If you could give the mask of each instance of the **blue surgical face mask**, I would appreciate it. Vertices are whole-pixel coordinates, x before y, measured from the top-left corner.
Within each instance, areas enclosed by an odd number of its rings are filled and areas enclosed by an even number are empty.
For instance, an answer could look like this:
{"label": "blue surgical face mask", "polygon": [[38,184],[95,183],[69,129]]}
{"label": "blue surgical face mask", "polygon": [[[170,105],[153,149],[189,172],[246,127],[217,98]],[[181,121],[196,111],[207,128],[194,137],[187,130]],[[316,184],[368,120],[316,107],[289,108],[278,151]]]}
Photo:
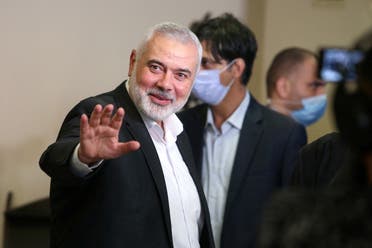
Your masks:
{"label": "blue surgical face mask", "polygon": [[298,110],[292,111],[291,116],[298,122],[304,125],[305,126],[311,125],[322,117],[325,111],[327,103],[327,98],[325,94],[324,94],[316,96],[302,99],[301,103],[302,101],[303,108]]}
{"label": "blue surgical face mask", "polygon": [[202,70],[196,75],[195,82],[193,87],[192,92],[195,97],[208,104],[213,105],[218,105],[225,97],[234,81],[233,78],[227,86],[223,85],[220,80],[220,74],[228,68],[234,63],[234,60],[221,70],[217,69],[207,70]]}

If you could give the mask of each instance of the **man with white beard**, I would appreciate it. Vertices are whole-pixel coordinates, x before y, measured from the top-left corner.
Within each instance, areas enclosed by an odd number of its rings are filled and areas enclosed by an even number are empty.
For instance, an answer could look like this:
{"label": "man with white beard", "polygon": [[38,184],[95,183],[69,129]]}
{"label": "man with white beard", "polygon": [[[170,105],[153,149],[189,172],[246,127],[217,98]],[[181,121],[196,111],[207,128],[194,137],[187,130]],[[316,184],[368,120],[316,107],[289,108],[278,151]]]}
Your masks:
{"label": "man with white beard", "polygon": [[69,113],[63,123],[56,142],[50,145],[40,158],[40,166],[51,178],[51,189],[50,194],[52,218],[51,247],[145,247],[172,247],[181,248],[214,247],[207,205],[195,169],[190,144],[183,130],[183,126],[174,113],[183,107],[190,93],[195,76],[200,66],[202,48],[197,38],[189,29],[173,23],[163,23],[153,27],[138,48],[130,54],[129,79],[110,92],[85,99],[75,106]]}

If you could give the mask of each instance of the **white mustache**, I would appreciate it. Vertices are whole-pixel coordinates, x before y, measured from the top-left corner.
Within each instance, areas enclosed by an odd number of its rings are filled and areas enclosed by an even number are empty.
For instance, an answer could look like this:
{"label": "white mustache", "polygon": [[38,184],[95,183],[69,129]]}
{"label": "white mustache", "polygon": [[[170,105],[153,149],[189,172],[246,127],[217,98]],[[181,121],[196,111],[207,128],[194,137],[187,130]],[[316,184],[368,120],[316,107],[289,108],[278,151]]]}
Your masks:
{"label": "white mustache", "polygon": [[169,100],[173,101],[175,97],[171,94],[164,91],[160,89],[154,88],[150,88],[149,90],[148,88],[147,94],[153,94],[161,96],[161,97],[166,99]]}

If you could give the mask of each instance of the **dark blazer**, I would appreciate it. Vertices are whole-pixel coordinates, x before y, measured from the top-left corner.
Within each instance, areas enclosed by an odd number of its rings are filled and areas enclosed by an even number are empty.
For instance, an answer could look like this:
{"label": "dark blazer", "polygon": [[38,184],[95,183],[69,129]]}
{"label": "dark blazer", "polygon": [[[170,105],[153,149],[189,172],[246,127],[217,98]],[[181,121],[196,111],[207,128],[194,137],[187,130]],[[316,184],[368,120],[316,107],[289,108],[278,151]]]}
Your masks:
{"label": "dark blazer", "polygon": [[321,137],[308,144],[301,149],[299,155],[293,176],[291,184],[297,188],[302,188],[312,190],[339,189],[343,191],[354,190],[365,187],[367,183],[366,173],[360,160],[361,156],[356,148],[348,144],[342,137],[340,133],[332,132]]}
{"label": "dark blazer", "polygon": [[[40,166],[51,178],[51,184],[50,195],[52,220],[51,241],[51,247],[81,248],[86,247],[118,248],[127,247],[159,248],[172,247],[171,225],[166,187],[159,158],[150,136],[134,104],[130,99],[123,83],[114,90],[110,92],[83,100],[72,109],[64,120],[56,142],[48,147],[40,159]],[[74,149],[79,141],[79,120],[82,113],[91,113],[96,104],[106,105],[110,103],[114,104],[115,108],[121,107],[125,108],[125,117],[119,135],[119,141],[137,140],[142,145],[139,150],[115,159],[105,160],[94,172],[83,178],[74,176],[70,171],[70,159]],[[187,136],[183,133],[177,137],[177,143],[183,158],[196,185],[200,198],[204,219],[204,224],[200,239],[201,247],[214,247],[211,231],[209,215],[205,199],[194,166],[191,149]]]}
{"label": "dark blazer", "polygon": [[333,132],[323,136],[303,147],[300,152],[300,158],[294,176],[293,187],[276,193],[265,210],[260,237],[260,248],[289,247],[372,247],[372,229],[370,224],[372,220],[372,189],[368,182],[367,173],[360,152],[344,141],[339,133]]}
{"label": "dark blazer", "polygon": [[[306,133],[304,127],[287,117],[273,111],[261,105],[251,96],[249,106],[245,115],[236,153],[230,181],[226,203],[223,227],[221,237],[221,248],[247,248],[255,246],[257,231],[262,209],[271,195],[273,191],[288,184],[292,173],[298,150],[306,143]],[[178,114],[190,139],[199,172],[201,172],[203,143],[203,133],[206,122],[207,105],[200,105]]]}
{"label": "dark blazer", "polygon": [[351,147],[343,141],[339,133],[335,132],[332,132],[321,137],[301,148],[293,176],[291,185],[298,187],[310,189],[323,189],[331,183],[342,167],[347,167],[347,165],[352,163],[354,159],[352,155]]}

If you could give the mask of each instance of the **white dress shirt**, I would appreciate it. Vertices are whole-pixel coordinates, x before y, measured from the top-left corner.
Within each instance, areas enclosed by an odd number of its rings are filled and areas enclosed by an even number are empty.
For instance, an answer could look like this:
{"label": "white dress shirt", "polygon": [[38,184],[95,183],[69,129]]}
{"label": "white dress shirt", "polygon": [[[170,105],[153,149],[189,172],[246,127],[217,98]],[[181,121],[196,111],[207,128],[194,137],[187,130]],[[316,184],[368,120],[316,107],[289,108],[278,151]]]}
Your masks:
{"label": "white dress shirt", "polygon": [[221,126],[221,131],[218,130],[215,125],[213,119],[213,115],[210,109],[208,109],[207,116],[207,120],[204,135],[203,159],[202,172],[202,179],[203,187],[207,200],[211,218],[212,227],[216,248],[220,248],[220,241],[223,222],[227,195],[228,190],[237,147],[240,135],[240,131],[242,127],[244,119],[250,100],[250,94],[247,92],[244,99],[239,106],[234,112]]}
{"label": "white dress shirt", "polygon": [[201,208],[200,199],[193,180],[176,144],[177,137],[183,130],[182,122],[173,114],[163,121],[164,131],[156,122],[143,118],[157,151],[161,164],[166,184],[170,212],[170,216],[172,224],[172,233],[173,243],[175,248],[196,248],[200,247],[199,240],[199,236],[202,225]]}
{"label": "white dress shirt", "polygon": [[[155,122],[143,116],[142,117],[149,132],[158,154],[162,169],[166,185],[170,215],[173,244],[175,248],[200,248],[199,237],[203,225],[203,221],[200,200],[195,184],[184,161],[176,143],[177,137],[183,130],[182,122],[173,114],[163,121],[164,130]],[[79,161],[77,153],[79,144],[75,149],[71,161],[72,166],[71,169],[74,174],[83,177],[93,171],[91,167]],[[103,161],[99,161],[94,167],[100,166]]]}

